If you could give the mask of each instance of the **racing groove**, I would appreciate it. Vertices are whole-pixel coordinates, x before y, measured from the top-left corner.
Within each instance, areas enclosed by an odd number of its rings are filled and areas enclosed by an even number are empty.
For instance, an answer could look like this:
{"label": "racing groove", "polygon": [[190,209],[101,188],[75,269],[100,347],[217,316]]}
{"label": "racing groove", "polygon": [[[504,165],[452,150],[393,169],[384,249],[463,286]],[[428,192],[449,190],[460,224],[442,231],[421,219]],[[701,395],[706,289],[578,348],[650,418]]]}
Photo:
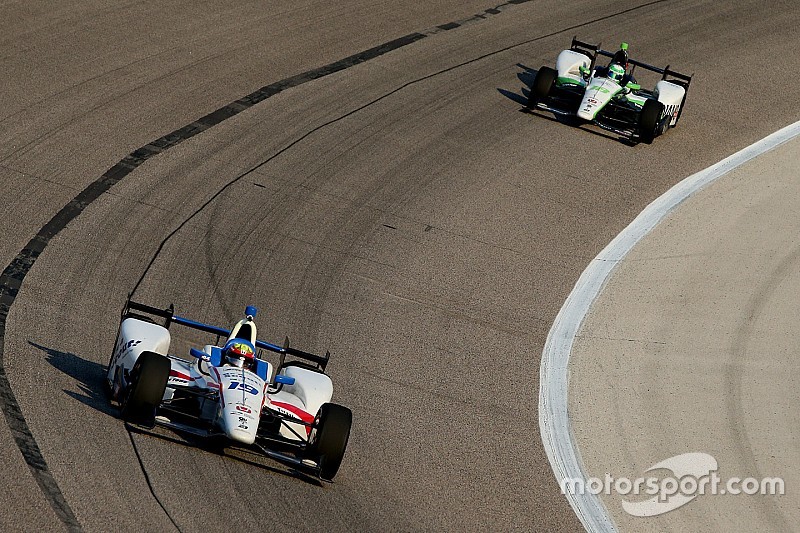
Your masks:
{"label": "racing groove", "polygon": [[[46,462],[26,422],[6,375],[3,363],[3,349],[7,318],[22,283],[36,260],[54,237],[101,195],[150,158],[159,154],[280,92],[345,69],[427,37],[422,33],[413,33],[316,69],[270,84],[136,150],[112,167],[65,206],[36,234],[4,270],[0,276],[0,405],[15,441],[43,494],[60,520],[70,530],[80,530],[80,526],[49,470]],[[166,242],[201,210],[198,210],[178,226],[162,243],[131,292],[133,295]],[[271,160],[272,157],[232,180],[199,209],[207,206],[230,186]],[[531,0],[511,0],[507,3],[487,11],[485,15],[495,15],[508,5],[525,3]],[[448,23],[427,32],[432,33],[454,29],[467,21]],[[287,149],[314,132],[314,130],[290,145]],[[177,527],[168,510],[164,509],[173,524]]]}
{"label": "racing groove", "polygon": [[[52,311],[22,297],[16,327],[40,315],[95,326],[80,331],[99,342],[113,334],[114,318],[89,303],[128,291],[149,254],[122,246],[119,235],[137,235],[140,248],[153,249],[166,223],[186,219],[214,199],[214,210],[183,226],[181,241],[166,248],[142,286],[142,296],[155,304],[168,298],[218,321],[230,321],[246,298],[274,296],[274,314],[261,331],[292,331],[307,345],[335,343],[337,397],[365,418],[348,455],[350,474],[329,491],[307,490],[297,480],[258,481],[303,501],[320,499],[322,512],[350,497],[363,499],[362,506],[304,523],[308,528],[382,524],[366,510],[401,527],[442,527],[459,514],[457,509],[420,508],[429,493],[451,485],[463,502],[488,510],[521,527],[575,527],[546,513],[542,500],[564,512],[544,460],[534,461],[534,486],[506,463],[531,453],[536,413],[517,402],[528,391],[537,363],[520,357],[537,353],[559,301],[593,250],[659,189],[755,133],[709,143],[702,152],[693,146],[692,135],[703,131],[695,121],[646,152],[519,114],[515,104],[497,95],[497,86],[519,90],[517,61],[526,56],[550,61],[568,37],[560,36],[508,53],[486,55],[521,42],[513,39],[530,31],[530,25],[499,16],[483,25],[414,45],[414,51],[337,78],[268,107],[214,137],[178,151],[175,159],[144,167],[135,187],[123,188],[115,198],[102,197],[54,243],[66,287],[51,287],[54,264],[32,271],[31,296],[54,295],[65,303]],[[182,475],[157,459],[180,454],[180,462],[252,479],[254,473],[218,459],[149,439],[140,441],[155,493]],[[405,436],[432,416],[445,426],[445,435],[475,440],[475,447],[451,441],[464,463],[444,464],[426,452],[415,458],[407,453],[417,444]],[[481,457],[512,479],[511,493],[524,504],[491,500],[478,488],[478,497],[463,496],[475,473],[491,489],[491,477],[473,462]],[[582,167],[559,161],[578,147],[592,154],[632,159],[618,168],[598,163],[594,172],[619,176],[618,183],[582,175]],[[497,377],[512,369],[511,387],[489,387],[490,409],[484,409],[460,370],[476,376],[487,363]],[[62,359],[69,348],[98,363],[105,364],[106,353],[87,353],[86,339],[38,332]],[[268,279],[244,287],[232,280],[243,279],[251,270],[227,259],[227,252],[244,249]],[[384,452],[369,435],[389,431],[389,449],[402,457],[387,473],[379,463]],[[410,392],[425,398],[432,412],[391,403]],[[231,215],[244,197],[259,208],[247,223]],[[198,527],[178,501],[161,493],[168,507],[176,508],[176,522]],[[591,32],[608,34],[634,25],[611,19],[594,25]],[[693,107],[698,117],[716,118],[701,88]],[[47,412],[27,393],[20,403],[44,422]],[[411,375],[435,376],[435,387],[407,382],[402,362]],[[357,359],[362,351],[396,359],[397,365]],[[398,395],[381,394],[354,376],[383,383]],[[651,54],[668,55],[657,41],[639,38]],[[554,12],[553,19],[581,22],[580,12]],[[545,166],[562,165],[575,176],[551,176]],[[163,194],[163,180],[194,185]],[[485,361],[499,351],[509,357],[496,367]],[[86,266],[97,263],[87,270],[103,283],[87,288]],[[42,446],[49,458],[59,456],[48,437]],[[528,6],[530,16],[544,18],[545,6]],[[640,15],[644,21],[666,15],[652,8]],[[416,79],[430,80],[413,90],[397,92]],[[253,149],[277,130],[285,136]],[[472,524],[486,524],[487,516],[467,515]],[[675,166],[672,153],[694,154]],[[502,417],[506,409],[521,410],[519,419]],[[89,416],[108,432],[116,424]],[[123,204],[129,218],[121,220],[115,202]],[[335,121],[344,123],[325,133],[319,128]],[[357,311],[344,306],[348,299],[365,308]],[[425,480],[404,495],[410,480]],[[679,14],[689,12],[690,2],[675,7]],[[416,460],[430,469],[424,474],[413,467]],[[18,340],[9,354],[26,352]],[[650,167],[665,174],[641,177]],[[533,431],[507,429],[521,422]],[[416,511],[419,522],[400,522]],[[781,120],[777,115],[760,127],[767,128]],[[540,287],[521,290],[532,278]],[[234,485],[233,497],[250,488]],[[430,450],[437,443],[418,437]],[[61,480],[73,475],[61,466]],[[364,94],[350,95],[354,83]],[[290,263],[298,272],[272,263]],[[18,375],[24,392],[30,382]],[[105,230],[87,241],[97,226]],[[536,516],[522,516],[529,505]],[[209,285],[215,292],[200,297]]]}

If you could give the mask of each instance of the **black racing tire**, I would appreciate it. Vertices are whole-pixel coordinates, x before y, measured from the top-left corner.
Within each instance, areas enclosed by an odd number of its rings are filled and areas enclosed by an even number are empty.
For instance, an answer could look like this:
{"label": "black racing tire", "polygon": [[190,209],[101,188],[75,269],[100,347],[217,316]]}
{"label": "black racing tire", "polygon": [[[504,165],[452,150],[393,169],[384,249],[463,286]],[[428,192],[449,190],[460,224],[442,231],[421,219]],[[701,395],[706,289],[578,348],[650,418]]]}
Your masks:
{"label": "black racing tire", "polygon": [[320,470],[320,478],[326,481],[332,481],[338,471],[342,461],[349,438],[352,422],[352,413],[350,409],[337,404],[326,403],[321,406],[315,420],[315,428],[312,433],[311,440],[307,449],[307,456],[318,463]]}
{"label": "black racing tire", "polygon": [[550,93],[555,83],[557,76],[557,71],[549,67],[542,66],[538,71],[532,85],[527,104],[527,108],[534,108],[538,102],[547,97]]}
{"label": "black racing tire", "polygon": [[123,397],[121,416],[125,421],[152,427],[154,423],[156,409],[162,400],[168,379],[171,367],[169,359],[157,353],[145,351],[140,354],[131,371],[131,378]]}
{"label": "black racing tire", "polygon": [[664,105],[657,100],[651,99],[647,99],[639,116],[639,123],[638,127],[640,140],[650,145],[656,136],[660,133],[660,124],[664,111]]}

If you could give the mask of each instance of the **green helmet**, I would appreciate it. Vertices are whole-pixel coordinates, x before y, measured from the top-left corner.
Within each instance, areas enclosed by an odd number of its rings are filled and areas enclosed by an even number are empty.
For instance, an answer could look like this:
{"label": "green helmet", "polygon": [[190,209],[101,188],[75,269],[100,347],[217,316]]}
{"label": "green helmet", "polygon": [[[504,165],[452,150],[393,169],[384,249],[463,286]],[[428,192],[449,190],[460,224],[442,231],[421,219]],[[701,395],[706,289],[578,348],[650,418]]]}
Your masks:
{"label": "green helmet", "polygon": [[608,78],[620,83],[625,74],[625,68],[618,64],[614,63],[609,66],[608,71]]}

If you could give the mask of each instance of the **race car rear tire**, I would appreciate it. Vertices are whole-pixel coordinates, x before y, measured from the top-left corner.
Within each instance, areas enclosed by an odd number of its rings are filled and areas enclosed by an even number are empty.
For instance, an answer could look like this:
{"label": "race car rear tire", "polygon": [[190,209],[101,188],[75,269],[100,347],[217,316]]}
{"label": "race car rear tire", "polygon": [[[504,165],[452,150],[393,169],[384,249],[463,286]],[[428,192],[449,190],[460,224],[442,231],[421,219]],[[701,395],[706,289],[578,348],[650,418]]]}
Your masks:
{"label": "race car rear tire", "polygon": [[656,136],[660,133],[660,125],[664,110],[664,106],[661,102],[651,99],[646,100],[639,117],[639,136],[642,142],[651,144]]}
{"label": "race car rear tire", "polygon": [[549,67],[542,66],[538,71],[532,85],[528,100],[527,107],[532,109],[541,100],[547,97],[550,93],[557,77],[557,71]]}
{"label": "race car rear tire", "polygon": [[138,358],[131,371],[131,378],[122,403],[121,415],[124,420],[150,427],[154,426],[155,412],[163,397],[171,367],[169,359],[157,353],[145,351]]}
{"label": "race car rear tire", "polygon": [[311,437],[311,441],[308,447],[307,456],[318,463],[320,470],[320,478],[331,482],[338,471],[346,449],[352,424],[352,413],[350,409],[337,404],[326,403],[321,406],[315,421],[316,427]]}

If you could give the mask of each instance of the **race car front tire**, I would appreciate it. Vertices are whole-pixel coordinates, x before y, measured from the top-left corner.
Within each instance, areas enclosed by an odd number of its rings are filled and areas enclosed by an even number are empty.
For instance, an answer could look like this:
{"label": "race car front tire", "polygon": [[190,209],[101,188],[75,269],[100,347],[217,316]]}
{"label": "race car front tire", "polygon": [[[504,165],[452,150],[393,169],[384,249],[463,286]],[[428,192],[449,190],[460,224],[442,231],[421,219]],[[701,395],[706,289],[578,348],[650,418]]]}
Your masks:
{"label": "race car front tire", "polygon": [[642,142],[651,144],[656,136],[661,132],[661,122],[664,112],[664,105],[657,100],[651,99],[646,100],[639,117],[639,136]]}
{"label": "race car front tire", "polygon": [[352,424],[352,413],[350,409],[337,404],[326,403],[321,406],[315,421],[315,426],[307,452],[307,456],[318,463],[320,471],[320,478],[327,481],[332,481],[339,469],[346,449]]}
{"label": "race car front tire", "polygon": [[171,367],[170,361],[162,355],[146,351],[141,353],[131,371],[131,378],[122,403],[121,415],[124,420],[150,427],[154,425],[156,409],[162,400],[168,379]]}
{"label": "race car front tire", "polygon": [[557,77],[557,71],[549,67],[543,66],[538,71],[532,85],[527,104],[528,109],[535,107],[538,102],[547,97],[550,93]]}

